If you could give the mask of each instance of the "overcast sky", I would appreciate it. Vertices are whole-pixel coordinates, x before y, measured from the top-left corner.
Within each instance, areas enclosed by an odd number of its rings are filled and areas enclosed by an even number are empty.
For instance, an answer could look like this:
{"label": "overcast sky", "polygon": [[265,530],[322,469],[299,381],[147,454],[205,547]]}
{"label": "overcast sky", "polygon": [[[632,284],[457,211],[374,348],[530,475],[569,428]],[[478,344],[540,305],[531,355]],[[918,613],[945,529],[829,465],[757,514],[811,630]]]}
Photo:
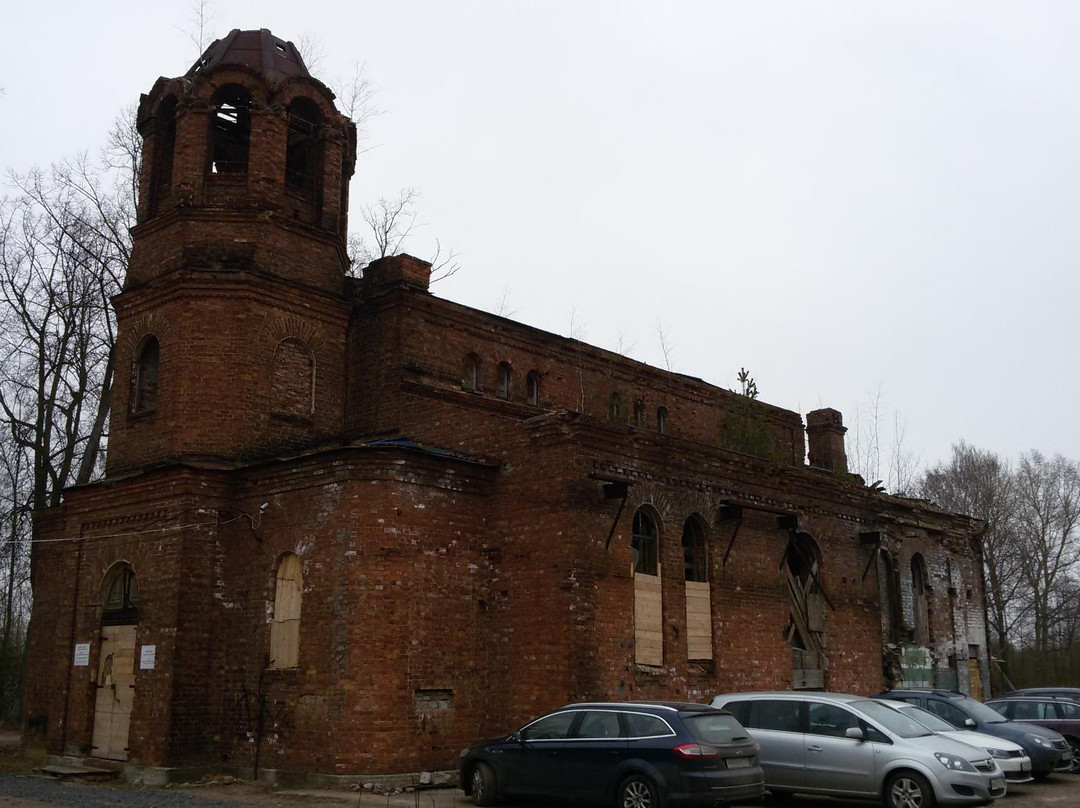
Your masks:
{"label": "overcast sky", "polygon": [[[363,62],[380,106],[352,184],[352,210],[410,185],[421,189],[421,228],[407,250],[424,258],[436,239],[459,253],[462,271],[434,287],[437,294],[553,331],[609,348],[631,345],[630,357],[663,367],[658,327],[666,334],[672,369],[732,388],[741,366],[751,370],[766,401],[801,412],[832,405],[852,428],[876,397],[887,428],[898,418],[905,426],[904,448],[927,465],[947,458],[959,438],[1014,458],[1031,447],[1080,459],[1080,376],[1074,368],[1080,193],[1080,4],[1073,2],[556,2],[359,2],[218,0],[212,7],[214,32],[265,27],[286,40],[317,39],[324,54],[312,71],[332,86]],[[21,170],[101,145],[115,115],[162,76],[181,76],[197,57],[188,2],[45,1],[8,7],[0,68],[0,166]]]}

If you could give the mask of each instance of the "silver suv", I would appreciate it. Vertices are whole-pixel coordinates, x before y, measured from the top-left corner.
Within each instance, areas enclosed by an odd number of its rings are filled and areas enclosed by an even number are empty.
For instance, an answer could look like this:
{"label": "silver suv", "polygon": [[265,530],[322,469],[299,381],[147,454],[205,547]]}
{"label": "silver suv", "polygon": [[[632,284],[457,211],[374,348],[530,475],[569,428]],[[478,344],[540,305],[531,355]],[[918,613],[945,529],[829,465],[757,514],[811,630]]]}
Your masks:
{"label": "silver suv", "polygon": [[831,693],[760,692],[727,694],[714,697],[712,704],[733,713],[761,748],[760,757],[767,789],[774,793],[812,793],[835,796],[881,798],[888,808],[919,808],[933,804],[979,804],[1005,795],[1006,788],[1004,774],[985,750],[933,733],[923,725],[889,707],[867,698]]}

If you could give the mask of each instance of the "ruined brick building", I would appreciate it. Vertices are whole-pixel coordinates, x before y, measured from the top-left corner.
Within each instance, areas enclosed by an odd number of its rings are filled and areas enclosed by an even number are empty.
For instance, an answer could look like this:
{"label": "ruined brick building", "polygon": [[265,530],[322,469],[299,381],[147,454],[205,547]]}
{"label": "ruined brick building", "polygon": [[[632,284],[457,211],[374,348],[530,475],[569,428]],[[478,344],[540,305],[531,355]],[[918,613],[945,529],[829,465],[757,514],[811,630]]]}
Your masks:
{"label": "ruined brick building", "polygon": [[62,506],[39,513],[25,711],[26,734],[57,754],[127,761],[136,770],[206,767],[348,775],[452,767],[461,746],[573,699],[706,699],[719,692],[752,688],[823,688],[867,694],[893,681],[933,683],[977,692],[988,676],[978,523],[923,502],[887,496],[847,473],[841,415],[829,408],[801,415],[430,294],[428,263],[406,256],[381,259],[350,277],[346,249],[347,198],[355,157],[355,130],[292,46],[264,31],[236,32],[219,41],[180,79],[158,79],[138,110],[144,157],[134,249],[123,292],[115,299],[118,335],[106,477],[66,492]]}

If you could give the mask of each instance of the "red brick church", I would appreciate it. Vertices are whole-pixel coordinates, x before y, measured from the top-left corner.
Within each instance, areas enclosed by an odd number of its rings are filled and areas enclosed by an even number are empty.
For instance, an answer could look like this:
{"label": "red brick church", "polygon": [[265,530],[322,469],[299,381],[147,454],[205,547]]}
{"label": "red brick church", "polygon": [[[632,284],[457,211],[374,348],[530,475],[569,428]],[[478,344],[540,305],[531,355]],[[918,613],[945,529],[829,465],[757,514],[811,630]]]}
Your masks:
{"label": "red brick church", "polygon": [[107,467],[103,480],[67,491],[62,506],[38,513],[24,730],[53,755],[116,761],[162,778],[199,769],[352,776],[452,768],[462,746],[574,699],[707,699],[719,692],[752,688],[816,688],[869,694],[892,682],[933,683],[977,693],[989,677],[977,522],[920,501],[884,495],[847,472],[841,416],[829,408],[801,415],[431,294],[428,263],[405,255],[380,260],[351,275],[346,249],[348,190],[356,156],[355,129],[293,46],[264,31],[230,32],[180,78],[158,80],[141,101],[138,123],[144,142],[138,221],[126,284],[114,301],[118,324]]}

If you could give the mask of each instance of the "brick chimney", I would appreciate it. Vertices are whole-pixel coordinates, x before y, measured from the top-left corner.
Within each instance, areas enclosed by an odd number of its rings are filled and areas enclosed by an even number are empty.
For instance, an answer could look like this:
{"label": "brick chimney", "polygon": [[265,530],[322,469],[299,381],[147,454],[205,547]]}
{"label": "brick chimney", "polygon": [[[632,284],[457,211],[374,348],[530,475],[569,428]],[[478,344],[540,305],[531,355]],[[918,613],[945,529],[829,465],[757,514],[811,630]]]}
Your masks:
{"label": "brick chimney", "polygon": [[382,257],[371,262],[363,271],[363,284],[369,293],[402,285],[425,290],[429,288],[432,265],[428,262],[403,253],[398,255]]}
{"label": "brick chimney", "polygon": [[837,472],[847,472],[847,463],[844,438],[847,429],[843,425],[841,412],[831,408],[825,408],[806,413],[806,430],[808,437],[810,466]]}

